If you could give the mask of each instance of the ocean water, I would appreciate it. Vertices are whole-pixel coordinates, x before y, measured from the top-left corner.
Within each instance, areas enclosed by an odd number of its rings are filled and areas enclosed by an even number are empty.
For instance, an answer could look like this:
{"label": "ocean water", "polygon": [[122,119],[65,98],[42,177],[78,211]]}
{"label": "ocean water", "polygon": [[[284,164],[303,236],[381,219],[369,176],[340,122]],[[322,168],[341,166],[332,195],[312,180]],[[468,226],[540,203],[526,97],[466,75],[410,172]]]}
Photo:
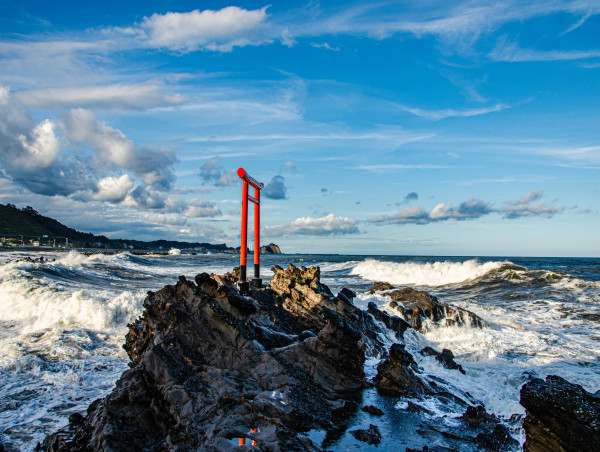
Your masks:
{"label": "ocean water", "polygon": [[[323,280],[335,293],[345,286],[360,293],[353,303],[362,308],[372,301],[383,307],[389,300],[380,294],[365,294],[374,281],[387,281],[401,288],[408,286],[428,291],[445,302],[471,310],[489,323],[488,329],[430,326],[425,334],[411,332],[406,335],[407,349],[415,353],[427,345],[438,349],[449,348],[466,371],[464,376],[441,367],[434,359],[415,355],[425,375],[445,380],[449,391],[461,396],[468,393],[509,424],[516,438],[524,441],[519,419],[525,412],[518,402],[520,386],[533,376],[560,375],[592,392],[600,390],[600,259],[550,258],[488,258],[309,255],[264,255],[260,275],[268,283],[273,265],[320,265]],[[30,450],[49,433],[67,424],[69,415],[75,412],[84,413],[90,402],[109,393],[129,361],[122,347],[128,324],[140,315],[146,292],[174,283],[180,274],[191,278],[202,271],[222,274],[237,265],[237,255],[189,255],[173,253],[165,256],[140,256],[124,253],[112,255],[51,252],[0,252],[0,442],[9,450]],[[395,416],[401,417],[409,402],[423,406],[431,416],[450,426],[457,423],[456,414],[432,398],[417,400],[402,399],[390,402],[393,413],[384,421],[393,425]],[[348,435],[337,443],[328,444],[328,449],[350,449]],[[372,374],[378,361],[377,357],[370,357],[366,371]],[[43,262],[27,260],[43,257]]]}

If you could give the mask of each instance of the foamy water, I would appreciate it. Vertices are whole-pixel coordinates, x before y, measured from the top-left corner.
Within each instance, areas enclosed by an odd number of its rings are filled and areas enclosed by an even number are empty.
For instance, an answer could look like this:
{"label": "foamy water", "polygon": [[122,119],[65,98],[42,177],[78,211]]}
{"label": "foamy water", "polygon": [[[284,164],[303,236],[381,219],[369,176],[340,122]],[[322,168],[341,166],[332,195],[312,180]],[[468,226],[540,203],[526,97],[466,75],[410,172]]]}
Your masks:
{"label": "foamy water", "polygon": [[[261,275],[268,282],[271,265],[320,265],[323,280],[335,292],[345,286],[361,293],[354,302],[363,309],[370,300],[383,307],[390,301],[383,293],[365,294],[374,281],[386,281],[398,287],[415,286],[429,291],[444,301],[473,311],[489,323],[490,328],[446,327],[430,326],[426,333],[407,332],[406,344],[425,374],[445,380],[449,391],[462,397],[467,393],[484,403],[489,411],[507,419],[524,411],[518,402],[520,386],[532,376],[560,375],[594,392],[600,388],[600,262],[596,260],[413,258],[390,257],[368,258],[357,256],[283,256],[263,256]],[[238,264],[236,255],[212,255],[192,256],[174,253],[166,256],[138,256],[127,254],[86,256],[80,253],[5,253],[0,253],[0,442],[10,450],[31,450],[47,434],[66,424],[69,415],[74,412],[84,413],[90,402],[109,393],[129,362],[122,346],[127,327],[141,312],[146,292],[175,282],[180,274],[191,278],[202,271],[222,274]],[[444,368],[431,357],[423,357],[417,352],[428,345],[437,349],[450,348],[466,371],[466,376]],[[411,403],[429,404],[428,409],[445,422],[453,422],[454,416],[428,398]],[[43,262],[16,261],[28,257],[37,258],[42,255],[51,260]],[[512,422],[516,437],[522,440],[522,431]],[[369,361],[374,369],[377,361],[372,356]],[[398,409],[408,402],[399,398]]]}
{"label": "foamy water", "polygon": [[472,280],[483,276],[494,270],[498,269],[507,262],[493,262],[480,263],[477,259],[472,259],[461,262],[453,262],[443,261],[422,263],[418,262],[405,262],[401,263],[380,261],[372,259],[366,259],[352,268],[351,275],[356,275],[370,281],[385,281],[395,285],[440,286]]}

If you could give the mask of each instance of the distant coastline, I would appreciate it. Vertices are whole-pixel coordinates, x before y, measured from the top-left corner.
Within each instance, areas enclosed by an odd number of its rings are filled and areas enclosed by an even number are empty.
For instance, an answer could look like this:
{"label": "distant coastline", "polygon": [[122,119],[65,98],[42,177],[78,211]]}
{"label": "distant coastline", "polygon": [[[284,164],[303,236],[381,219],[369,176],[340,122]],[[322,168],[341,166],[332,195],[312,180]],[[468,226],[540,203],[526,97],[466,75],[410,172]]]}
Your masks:
{"label": "distant coastline", "polygon": [[[151,241],[146,241],[130,239],[111,239],[105,236],[82,232],[73,229],[52,218],[39,214],[32,206],[27,206],[20,209],[9,203],[5,205],[0,204],[0,250],[43,251],[62,251],[77,250],[83,252],[94,252],[113,253],[127,251],[160,254],[168,254],[169,250],[176,249],[185,254],[206,254],[210,253],[225,254],[234,254],[239,252],[239,248],[229,247],[225,243],[217,244],[202,242],[189,242],[163,239]],[[261,254],[282,254],[278,246],[272,243],[261,247]]]}

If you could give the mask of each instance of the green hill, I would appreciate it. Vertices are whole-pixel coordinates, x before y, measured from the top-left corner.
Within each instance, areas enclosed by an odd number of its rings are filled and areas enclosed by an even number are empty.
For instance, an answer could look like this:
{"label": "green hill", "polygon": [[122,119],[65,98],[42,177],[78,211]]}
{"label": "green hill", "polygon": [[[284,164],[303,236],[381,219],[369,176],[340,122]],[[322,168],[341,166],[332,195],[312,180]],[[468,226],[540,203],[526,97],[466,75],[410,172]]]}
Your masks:
{"label": "green hill", "polygon": [[22,235],[26,237],[43,237],[44,235],[54,238],[66,238],[70,241],[80,243],[110,245],[112,241],[104,236],[97,236],[93,234],[80,232],[66,226],[54,219],[41,215],[30,206],[20,209],[11,204],[4,205],[0,204],[0,235],[7,236],[13,236]]}
{"label": "green hill", "polygon": [[110,239],[102,235],[98,236],[90,233],[84,233],[68,227],[56,220],[42,215],[29,206],[19,209],[14,204],[0,205],[0,237],[12,237],[23,236],[28,239],[47,236],[50,240],[56,238],[58,244],[60,239],[66,238],[73,247],[85,247],[116,248],[131,247],[135,249],[155,250],[159,249],[166,250],[173,248],[205,250],[215,252],[231,252],[235,250],[224,244],[217,244],[160,240],[148,242],[128,239]]}

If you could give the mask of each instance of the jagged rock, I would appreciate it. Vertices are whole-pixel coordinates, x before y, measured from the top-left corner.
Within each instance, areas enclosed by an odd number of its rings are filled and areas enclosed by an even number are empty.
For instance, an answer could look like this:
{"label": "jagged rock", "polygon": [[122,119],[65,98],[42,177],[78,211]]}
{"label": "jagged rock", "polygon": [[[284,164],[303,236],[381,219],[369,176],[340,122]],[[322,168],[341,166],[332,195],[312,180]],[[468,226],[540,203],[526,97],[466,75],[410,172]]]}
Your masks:
{"label": "jagged rock", "polygon": [[[346,406],[343,397],[352,395],[365,386],[363,367],[365,361],[363,336],[351,321],[326,306],[338,307],[342,301],[332,296],[328,288],[309,275],[318,275],[318,269],[302,270],[312,288],[302,287],[302,282],[294,280],[294,290],[304,310],[296,310],[273,290],[253,288],[252,297],[244,297],[232,286],[222,284],[206,273],[199,274],[193,282],[181,277],[177,284],[149,294],[144,303],[144,315],[130,326],[124,347],[131,360],[130,369],[123,373],[111,394],[91,404],[83,421],[74,431],[64,429],[46,438],[42,450],[204,450],[209,451],[232,450],[232,438],[253,439],[262,450],[319,450],[310,440],[297,433],[315,428],[331,428],[335,413]],[[305,328],[317,315],[323,328]],[[305,294],[312,300],[305,302],[299,294]]]}
{"label": "jagged rock", "polygon": [[70,427],[75,427],[80,426],[82,422],[84,417],[81,413],[73,413],[68,418]]}
{"label": "jagged rock", "polygon": [[387,282],[379,282],[379,281],[373,283],[373,287],[372,288],[368,290],[368,293],[372,294],[376,292],[391,290],[395,287],[394,286]]}
{"label": "jagged rock", "polygon": [[323,312],[324,308],[337,312],[346,318],[356,319],[360,310],[353,306],[346,296],[334,297],[329,288],[320,282],[320,269],[316,267],[308,268],[304,267],[298,268],[291,264],[284,271],[279,265],[272,268],[274,274],[270,288],[284,299],[284,307],[298,317],[306,320],[308,329],[321,329],[325,323]]}
{"label": "jagged rock", "polygon": [[486,324],[483,320],[473,313],[464,309],[447,305],[441,302],[435,297],[426,292],[413,289],[408,287],[401,290],[394,290],[388,294],[393,300],[388,306],[400,314],[415,329],[423,332],[424,328],[423,320],[428,319],[437,324],[441,324],[445,326],[459,326],[466,325],[481,328]]}
{"label": "jagged rock", "polygon": [[372,405],[366,405],[368,406],[364,406],[360,409],[363,411],[377,416],[381,416],[385,414],[382,410]]}
{"label": "jagged rock", "polygon": [[399,317],[390,315],[378,309],[374,302],[369,302],[367,312],[373,316],[377,320],[383,322],[385,326],[396,333],[397,340],[403,338],[405,331],[409,328],[411,328],[411,325],[403,319]]}
{"label": "jagged rock", "polygon": [[283,301],[281,307],[292,315],[298,322],[302,323],[303,328],[315,332],[325,327],[329,316],[328,311],[336,313],[348,322],[355,325],[362,335],[365,346],[365,352],[375,355],[381,355],[385,353],[385,346],[378,336],[378,332],[381,328],[375,324],[372,318],[353,305],[352,300],[357,295],[352,291],[344,287],[338,295],[334,296],[328,287],[320,282],[320,269],[316,267],[307,268],[303,267],[298,268],[291,264],[285,270],[278,266],[272,268],[274,275],[270,285],[272,291],[279,295]]}
{"label": "jagged rock", "polygon": [[507,427],[501,424],[496,424],[491,432],[485,431],[476,435],[474,441],[482,450],[494,452],[507,452],[516,450],[519,446],[519,442],[512,437]]}
{"label": "jagged rock", "polygon": [[357,296],[355,292],[347,288],[342,288],[339,294],[338,293],[338,297],[341,295],[345,296],[348,300],[352,300],[353,299]]}
{"label": "jagged rock", "polygon": [[456,363],[455,358],[452,351],[448,349],[443,349],[441,353],[429,346],[421,350],[420,353],[423,355],[434,356],[436,360],[445,368],[450,369],[457,370],[463,374],[466,374],[463,368],[460,364]]}
{"label": "jagged rock", "polygon": [[371,445],[377,445],[381,442],[382,436],[379,429],[376,425],[370,424],[368,429],[360,429],[349,431],[357,440],[367,443]]}
{"label": "jagged rock", "polygon": [[427,385],[421,379],[417,374],[418,370],[416,364],[412,355],[406,351],[403,344],[395,343],[390,347],[389,354],[389,358],[381,362],[377,368],[377,374],[373,380],[379,391],[388,395],[412,395],[429,392]]}
{"label": "jagged rock", "polygon": [[483,405],[476,405],[467,407],[466,412],[459,418],[471,425],[478,425],[478,424],[494,422],[496,421],[496,417],[487,413]]}
{"label": "jagged rock", "polygon": [[281,250],[280,249],[277,244],[270,243],[269,245],[261,246],[260,249],[260,253],[263,254],[282,254]]}
{"label": "jagged rock", "polygon": [[331,398],[353,392],[365,386],[364,379],[364,353],[359,342],[361,338],[361,333],[339,315],[331,311],[326,311],[329,318],[327,326],[321,330],[317,336],[308,338],[297,345],[283,348],[273,352],[279,361],[285,361],[288,366],[301,369],[313,379]]}
{"label": "jagged rock", "polygon": [[[452,396],[430,379],[422,380],[413,358],[401,344],[393,344],[388,353],[384,342],[392,329],[399,340],[410,325],[404,320],[381,311],[373,304],[364,312],[353,305],[354,292],[343,288],[336,297],[320,279],[320,269],[290,266],[286,269],[275,267],[271,285],[263,288],[249,287],[247,296],[242,296],[235,285],[240,269],[222,276],[200,273],[192,281],[180,276],[177,283],[147,295],[142,316],[129,326],[124,347],[130,358],[130,369],[124,372],[109,395],[92,403],[80,424],[62,429],[43,440],[42,449],[47,451],[100,450],[135,451],[139,450],[218,451],[237,450],[237,437],[257,442],[257,450],[280,451],[318,451],[319,447],[300,433],[315,429],[344,433],[359,407],[360,391],[371,384],[365,381],[364,368],[366,351],[371,356],[390,356],[379,364],[374,382],[381,392],[396,395],[428,393],[449,400]],[[353,432],[375,445],[382,439],[376,426]],[[376,407],[366,408],[373,414],[381,414]],[[485,434],[494,433],[486,424]],[[409,402],[409,411],[418,409]]]}
{"label": "jagged rock", "polygon": [[546,451],[585,451],[600,450],[600,398],[586,391],[579,385],[571,383],[558,376],[551,375],[546,377],[545,381],[537,378],[525,384],[521,389],[520,404],[526,408],[526,414],[523,426],[525,430],[526,438],[524,449],[531,452]]}

